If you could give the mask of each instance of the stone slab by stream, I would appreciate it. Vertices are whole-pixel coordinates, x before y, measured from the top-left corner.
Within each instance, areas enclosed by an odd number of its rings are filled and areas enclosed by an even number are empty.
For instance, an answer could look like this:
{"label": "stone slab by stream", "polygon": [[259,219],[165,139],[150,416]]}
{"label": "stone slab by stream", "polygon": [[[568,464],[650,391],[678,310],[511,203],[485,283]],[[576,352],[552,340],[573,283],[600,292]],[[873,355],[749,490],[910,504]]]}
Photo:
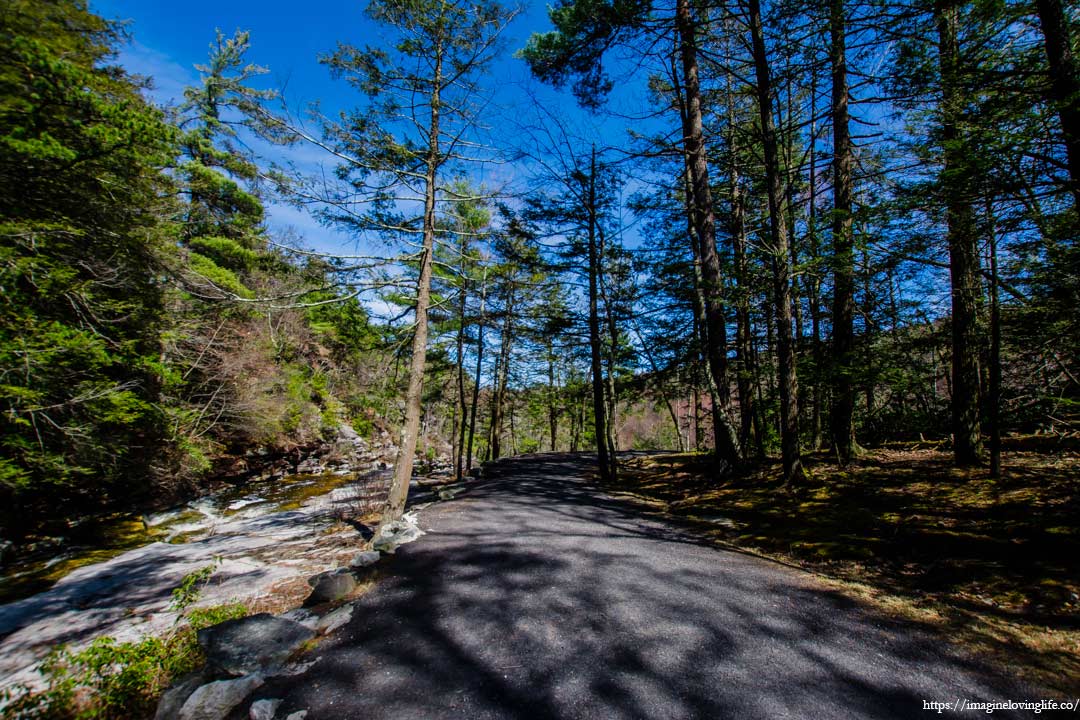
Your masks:
{"label": "stone slab by stream", "polygon": [[349,500],[348,478],[338,478],[337,487],[315,496],[310,489],[286,502],[266,502],[255,496],[230,501],[224,505],[201,499],[176,515],[183,522],[174,529],[184,534],[184,543],[153,542],[95,564],[75,569],[46,591],[0,607],[0,687],[18,683],[37,685],[36,663],[58,642],[79,646],[102,634],[123,640],[133,640],[145,634],[163,632],[175,622],[175,614],[169,610],[172,592],[185,575],[217,561],[217,570],[203,592],[198,605],[214,605],[232,601],[247,601],[272,595],[274,590],[296,580],[306,588],[305,578],[348,562],[361,542],[360,532],[334,523],[333,509]]}

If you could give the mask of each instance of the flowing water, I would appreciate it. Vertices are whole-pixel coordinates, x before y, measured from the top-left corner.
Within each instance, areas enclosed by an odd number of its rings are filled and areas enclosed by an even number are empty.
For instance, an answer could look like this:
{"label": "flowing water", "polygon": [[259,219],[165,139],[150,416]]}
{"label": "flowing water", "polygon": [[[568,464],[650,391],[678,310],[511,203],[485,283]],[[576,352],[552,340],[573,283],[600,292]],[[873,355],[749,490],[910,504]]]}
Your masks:
{"label": "flowing water", "polygon": [[146,516],[131,514],[116,515],[78,528],[78,543],[61,548],[45,549],[21,558],[4,568],[0,581],[0,604],[9,603],[46,590],[75,570],[111,559],[125,552],[155,542],[180,544],[202,536],[224,521],[238,516],[251,517],[299,508],[309,499],[325,495],[353,480],[356,475],[327,473],[322,475],[294,475],[237,486],[231,486],[178,507]]}

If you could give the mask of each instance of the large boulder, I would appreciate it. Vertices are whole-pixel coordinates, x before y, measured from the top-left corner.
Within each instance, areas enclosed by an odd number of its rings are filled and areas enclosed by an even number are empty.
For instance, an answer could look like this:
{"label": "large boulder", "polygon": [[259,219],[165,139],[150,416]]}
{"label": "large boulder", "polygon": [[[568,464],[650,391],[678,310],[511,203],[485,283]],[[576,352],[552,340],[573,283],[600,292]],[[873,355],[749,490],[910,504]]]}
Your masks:
{"label": "large boulder", "polygon": [[264,613],[228,621],[198,631],[197,638],[207,658],[207,662],[212,670],[225,675],[237,676],[282,666],[304,643],[315,637],[315,632],[301,623]]}
{"label": "large boulder", "polygon": [[340,600],[356,589],[356,580],[349,568],[341,568],[336,570],[324,572],[309,578],[308,582],[312,587],[312,592],[305,601],[304,606],[310,606]]}
{"label": "large boulder", "polygon": [[253,691],[264,684],[264,679],[258,673],[237,679],[216,681],[202,686],[195,690],[183,705],[176,717],[180,720],[222,720]]}

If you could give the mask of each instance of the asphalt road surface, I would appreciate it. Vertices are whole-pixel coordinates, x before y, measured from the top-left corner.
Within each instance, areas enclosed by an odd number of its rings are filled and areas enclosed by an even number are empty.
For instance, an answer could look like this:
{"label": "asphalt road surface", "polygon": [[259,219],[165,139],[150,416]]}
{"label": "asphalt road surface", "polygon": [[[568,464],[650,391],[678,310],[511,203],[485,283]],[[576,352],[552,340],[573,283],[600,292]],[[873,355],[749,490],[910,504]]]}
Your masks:
{"label": "asphalt road surface", "polygon": [[[285,698],[276,717],[307,708],[307,719],[564,718],[739,718],[926,718],[938,715],[925,702],[1032,700],[1038,696],[1000,673],[963,658],[946,642],[912,625],[883,617],[818,584],[811,575],[754,557],[702,545],[687,531],[650,518],[587,483],[588,456],[540,455],[499,462],[491,476],[471,483],[467,492],[421,512],[421,525],[430,533],[385,560],[386,574],[372,591],[359,599],[351,622],[326,638],[313,653],[321,659],[303,675],[270,680],[252,698]],[[997,711],[989,717],[1036,717],[1029,712]],[[948,716],[986,717],[985,711],[946,712]]]}

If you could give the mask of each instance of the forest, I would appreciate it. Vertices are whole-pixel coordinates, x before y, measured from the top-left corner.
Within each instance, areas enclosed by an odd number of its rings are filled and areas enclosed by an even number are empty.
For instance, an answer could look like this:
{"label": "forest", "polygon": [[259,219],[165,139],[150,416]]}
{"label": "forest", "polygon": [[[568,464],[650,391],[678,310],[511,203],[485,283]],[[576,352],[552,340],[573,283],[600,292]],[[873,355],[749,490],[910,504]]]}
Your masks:
{"label": "forest", "polygon": [[[1080,413],[1080,22],[1076,5],[1058,0],[560,0],[543,12],[490,0],[373,0],[334,30],[317,62],[338,94],[308,102],[263,62],[256,34],[204,26],[208,53],[193,69],[198,80],[164,103],[151,77],[120,63],[139,31],[80,0],[5,0],[0,13],[0,532],[4,560],[94,518],[155,511],[258,476],[283,458],[302,457],[347,432],[383,452],[392,470],[379,511],[384,524],[402,519],[415,478],[437,470],[460,482],[505,456],[585,452],[595,463],[595,482],[673,507],[707,497],[749,524],[737,537],[762,551],[804,556],[808,563],[897,561],[941,553],[948,568],[954,546],[913,529],[938,490],[969,503],[982,543],[962,565],[979,583],[1028,582],[1017,606],[1045,617],[1075,617]],[[283,208],[311,219],[306,233],[271,221]],[[1023,555],[995,544],[1009,536],[1042,559],[1025,571]],[[899,569],[874,576],[894,589],[912,590]],[[510,65],[527,81],[497,80]]]}
{"label": "forest", "polygon": [[[1063,4],[846,7],[707,8],[575,3],[552,12],[553,31],[534,34],[517,53],[540,80],[569,90],[594,113],[606,113],[605,92],[639,74],[648,87],[651,115],[619,146],[586,145],[555,113],[540,108],[517,149],[478,146],[484,69],[505,48],[500,35],[516,11],[498,6],[381,7],[369,11],[402,39],[388,50],[342,45],[321,62],[357,90],[359,106],[313,131],[274,104],[275,90],[255,88],[263,69],[247,61],[248,35],[219,36],[179,107],[157,108],[140,94],[141,80],[108,63],[124,32],[76,2],[12,3],[4,13],[4,422],[2,469],[6,529],[32,529],[46,507],[90,508],[143,501],[193,485],[251,447],[282,449],[310,442],[341,421],[364,433],[407,430],[402,443],[450,457],[457,472],[506,453],[596,448],[603,473],[614,473],[617,451],[649,448],[712,451],[718,473],[779,453],[786,485],[804,483],[801,455],[827,447],[841,465],[868,447],[895,440],[945,440],[957,465],[987,464],[999,474],[1003,436],[1039,434],[1067,439],[1077,432],[1080,104],[1070,9]],[[267,233],[262,204],[269,194],[304,205],[372,246],[332,256]],[[257,163],[251,140],[312,144],[326,153],[336,176],[332,182]],[[531,190],[519,197],[469,180],[469,166],[509,159],[534,175]],[[398,308],[394,324],[373,323],[368,309],[374,298]]]}

